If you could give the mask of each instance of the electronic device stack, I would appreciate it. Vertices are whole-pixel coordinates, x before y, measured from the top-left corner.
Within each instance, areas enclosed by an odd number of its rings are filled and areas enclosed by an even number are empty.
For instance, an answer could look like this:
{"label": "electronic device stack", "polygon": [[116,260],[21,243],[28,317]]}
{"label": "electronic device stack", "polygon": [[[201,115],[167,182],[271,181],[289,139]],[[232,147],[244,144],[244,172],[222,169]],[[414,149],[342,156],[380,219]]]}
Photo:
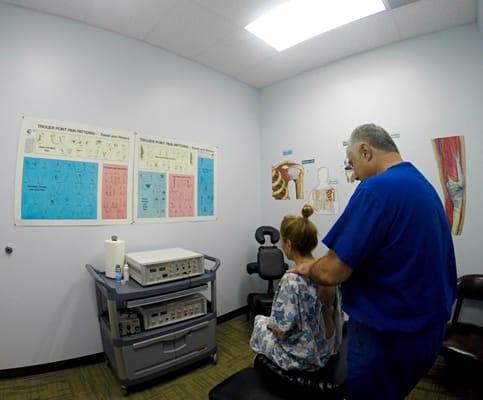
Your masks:
{"label": "electronic device stack", "polygon": [[[129,387],[168,373],[207,357],[216,363],[216,271],[220,264],[219,259],[184,249],[175,248],[132,253],[127,253],[125,257],[131,279],[124,280],[120,283],[110,278],[90,265],[85,266],[95,281],[101,337],[105,354],[125,393]],[[211,268],[205,268],[205,264],[211,264]]]}

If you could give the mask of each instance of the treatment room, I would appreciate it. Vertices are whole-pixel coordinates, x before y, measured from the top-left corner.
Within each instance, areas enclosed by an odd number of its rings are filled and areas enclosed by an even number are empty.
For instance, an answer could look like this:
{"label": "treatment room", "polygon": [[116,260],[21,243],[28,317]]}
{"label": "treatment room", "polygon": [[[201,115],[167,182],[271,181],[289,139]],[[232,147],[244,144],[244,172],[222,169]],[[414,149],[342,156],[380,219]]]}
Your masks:
{"label": "treatment room", "polygon": [[483,399],[483,217],[483,0],[0,0],[1,178],[5,186],[0,192],[0,400],[104,399],[221,400],[345,399],[350,400]]}

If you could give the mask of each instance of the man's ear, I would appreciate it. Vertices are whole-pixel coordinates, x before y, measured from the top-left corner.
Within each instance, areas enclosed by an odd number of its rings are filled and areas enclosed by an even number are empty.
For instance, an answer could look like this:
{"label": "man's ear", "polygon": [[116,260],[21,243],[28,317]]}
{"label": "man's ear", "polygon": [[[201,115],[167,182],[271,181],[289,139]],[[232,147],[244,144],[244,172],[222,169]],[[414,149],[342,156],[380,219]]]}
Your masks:
{"label": "man's ear", "polygon": [[362,159],[363,159],[366,161],[371,161],[373,157],[373,150],[371,146],[369,144],[365,143],[361,143],[359,149],[359,153]]}

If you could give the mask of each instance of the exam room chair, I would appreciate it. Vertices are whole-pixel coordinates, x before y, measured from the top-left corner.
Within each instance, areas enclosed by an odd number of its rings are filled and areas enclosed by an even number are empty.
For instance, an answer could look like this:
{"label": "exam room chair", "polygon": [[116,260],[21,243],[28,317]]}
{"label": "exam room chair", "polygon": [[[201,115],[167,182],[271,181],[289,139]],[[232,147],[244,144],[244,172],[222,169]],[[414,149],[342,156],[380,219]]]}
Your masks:
{"label": "exam room chair", "polygon": [[[281,278],[289,266],[284,261],[284,257],[282,251],[275,245],[280,239],[279,231],[273,227],[269,226],[260,226],[255,233],[255,239],[261,246],[258,248],[257,261],[247,264],[247,270],[248,274],[258,273],[261,278],[268,281],[268,287],[266,293],[250,293],[247,297],[247,319],[256,315],[260,314],[268,316],[270,315],[274,294],[274,285],[273,281]],[[266,244],[266,235],[269,239],[269,243]]]}
{"label": "exam room chair", "polygon": [[452,319],[448,327],[446,335],[441,352],[449,364],[453,362],[461,362],[465,363],[476,364],[481,367],[483,366],[483,327],[478,325],[466,322],[460,322],[459,319],[462,306],[465,299],[472,300],[483,301],[483,275],[479,274],[461,276],[458,280],[457,289],[457,297],[456,304]]}

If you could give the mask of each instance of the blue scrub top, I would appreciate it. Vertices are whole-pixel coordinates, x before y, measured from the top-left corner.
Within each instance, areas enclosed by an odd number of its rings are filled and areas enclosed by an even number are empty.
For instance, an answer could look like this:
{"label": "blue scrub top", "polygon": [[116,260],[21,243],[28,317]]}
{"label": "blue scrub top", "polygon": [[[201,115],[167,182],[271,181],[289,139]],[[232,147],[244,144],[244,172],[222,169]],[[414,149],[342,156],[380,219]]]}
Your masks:
{"label": "blue scrub top", "polygon": [[336,253],[341,260],[353,270],[352,275],[342,286],[342,301],[346,312],[357,321],[381,331],[412,332],[449,320],[456,292],[456,264],[450,228],[440,198],[428,180],[410,162],[402,162],[373,177],[367,178],[359,184],[343,213],[322,241],[325,245]]}

